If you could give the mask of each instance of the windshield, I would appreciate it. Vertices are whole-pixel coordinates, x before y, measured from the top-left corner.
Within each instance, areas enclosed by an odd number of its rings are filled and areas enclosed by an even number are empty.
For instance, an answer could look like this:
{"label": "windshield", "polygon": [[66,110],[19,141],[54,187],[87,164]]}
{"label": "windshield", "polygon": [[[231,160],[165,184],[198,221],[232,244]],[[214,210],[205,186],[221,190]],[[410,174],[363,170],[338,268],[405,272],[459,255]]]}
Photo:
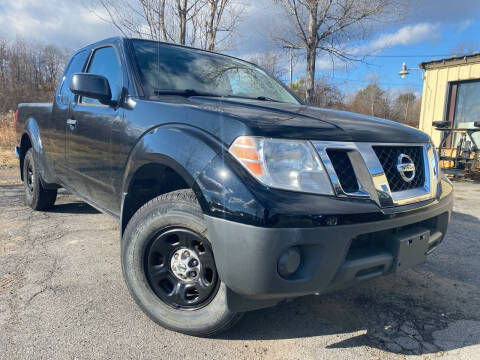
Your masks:
{"label": "windshield", "polygon": [[135,59],[147,97],[170,93],[205,94],[212,96],[222,96],[239,97],[299,104],[295,97],[291,94],[276,80],[268,75],[263,71],[249,63],[222,55],[145,40],[132,40]]}

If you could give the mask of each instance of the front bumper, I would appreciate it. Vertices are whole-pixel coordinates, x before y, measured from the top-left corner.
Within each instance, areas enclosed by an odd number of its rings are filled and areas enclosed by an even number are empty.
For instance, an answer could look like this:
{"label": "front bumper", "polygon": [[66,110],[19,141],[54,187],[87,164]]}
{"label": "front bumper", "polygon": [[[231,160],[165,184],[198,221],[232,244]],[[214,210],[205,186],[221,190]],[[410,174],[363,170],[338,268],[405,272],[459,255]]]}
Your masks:
{"label": "front bumper", "polygon": [[[425,208],[384,220],[344,225],[325,226],[312,228],[262,228],[209,216],[205,216],[218,270],[220,277],[231,291],[243,298],[268,301],[325,292],[396,271],[399,267],[398,239],[425,233],[428,244],[422,252],[430,253],[444,239],[453,206],[453,192],[452,192]],[[286,278],[280,276],[277,269],[280,256],[290,247],[299,247],[301,255],[301,264],[296,272]],[[423,254],[402,254],[402,260],[407,267],[422,258]]]}

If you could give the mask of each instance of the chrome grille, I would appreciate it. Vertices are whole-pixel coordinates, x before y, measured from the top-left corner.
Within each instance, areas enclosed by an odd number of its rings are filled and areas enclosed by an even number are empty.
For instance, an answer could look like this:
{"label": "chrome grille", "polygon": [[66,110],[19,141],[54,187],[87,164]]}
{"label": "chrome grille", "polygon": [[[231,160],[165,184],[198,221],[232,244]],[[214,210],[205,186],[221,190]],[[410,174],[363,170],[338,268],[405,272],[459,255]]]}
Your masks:
{"label": "chrome grille", "polygon": [[[425,182],[425,173],[423,155],[423,147],[415,146],[372,146],[381,164],[384,171],[391,190],[393,192],[401,191],[423,187]],[[401,154],[408,155],[412,160],[415,166],[415,175],[410,182],[405,181],[400,175],[397,169],[397,160]]]}
{"label": "chrome grille", "polygon": [[[434,146],[430,143],[407,144],[397,143],[341,142],[330,141],[312,141],[329,176],[336,195],[340,197],[351,197],[369,199],[383,208],[408,204],[428,200],[435,198],[439,179],[434,165],[437,161]],[[405,170],[401,176],[397,169],[398,157],[401,154],[407,155],[415,165],[415,176],[409,181],[404,181],[402,177],[410,179],[412,173]],[[406,185],[400,183],[396,177],[394,170],[398,173],[400,178]],[[405,161],[405,155],[401,159],[402,164],[408,165],[409,161]]]}

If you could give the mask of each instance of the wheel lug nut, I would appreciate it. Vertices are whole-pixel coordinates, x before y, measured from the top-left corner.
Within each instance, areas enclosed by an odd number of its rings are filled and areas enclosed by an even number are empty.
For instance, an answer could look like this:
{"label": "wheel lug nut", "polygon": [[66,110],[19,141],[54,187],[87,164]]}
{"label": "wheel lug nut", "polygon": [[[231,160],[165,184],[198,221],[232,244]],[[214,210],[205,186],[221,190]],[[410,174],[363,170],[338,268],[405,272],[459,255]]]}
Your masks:
{"label": "wheel lug nut", "polygon": [[191,271],[189,274],[189,275],[191,278],[195,278],[197,276],[197,272],[195,271]]}
{"label": "wheel lug nut", "polygon": [[198,261],[196,259],[192,259],[189,264],[190,267],[196,267],[198,265]]}
{"label": "wheel lug nut", "polygon": [[184,251],[183,254],[184,257],[189,257],[190,253],[188,251]]}
{"label": "wheel lug nut", "polygon": [[178,259],[179,258],[179,254],[177,252],[174,256],[175,259]]}

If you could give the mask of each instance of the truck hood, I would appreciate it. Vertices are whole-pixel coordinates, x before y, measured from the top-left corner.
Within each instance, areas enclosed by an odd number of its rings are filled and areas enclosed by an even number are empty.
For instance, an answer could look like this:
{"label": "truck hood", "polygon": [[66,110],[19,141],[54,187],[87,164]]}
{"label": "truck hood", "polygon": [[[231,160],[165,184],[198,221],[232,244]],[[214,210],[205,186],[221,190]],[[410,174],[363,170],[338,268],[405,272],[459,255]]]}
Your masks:
{"label": "truck hood", "polygon": [[414,128],[392,121],[343,111],[324,109],[302,105],[298,105],[266,101],[239,99],[233,99],[198,97],[191,97],[186,100],[190,105],[207,112],[212,111],[228,117],[232,117],[240,121],[249,128],[253,135],[288,138],[335,141],[378,142],[419,143],[431,141],[428,135]]}

